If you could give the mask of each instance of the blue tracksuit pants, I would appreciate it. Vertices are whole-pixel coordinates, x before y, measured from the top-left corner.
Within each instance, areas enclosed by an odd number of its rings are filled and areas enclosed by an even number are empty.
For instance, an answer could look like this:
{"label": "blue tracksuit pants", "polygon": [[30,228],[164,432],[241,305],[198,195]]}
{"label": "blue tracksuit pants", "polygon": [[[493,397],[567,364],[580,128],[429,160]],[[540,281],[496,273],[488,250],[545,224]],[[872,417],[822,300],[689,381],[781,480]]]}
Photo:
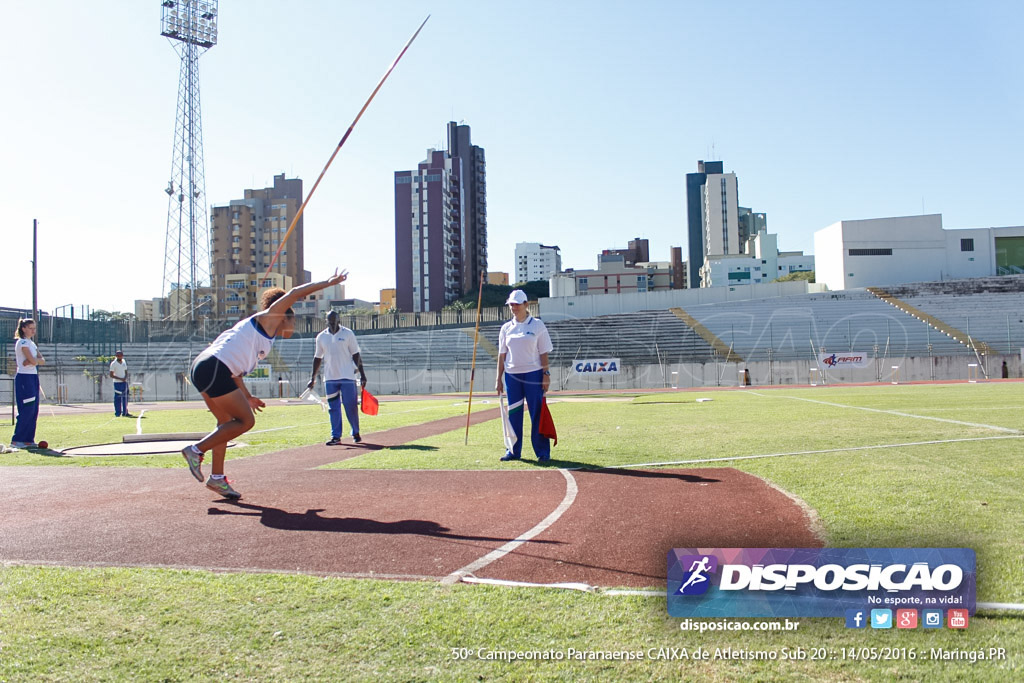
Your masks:
{"label": "blue tracksuit pants", "polygon": [[550,440],[538,434],[538,424],[543,396],[542,382],[543,376],[542,369],[530,372],[518,374],[504,373],[504,381],[508,400],[509,420],[517,439],[513,452],[514,456],[521,457],[523,440],[524,401],[530,414],[531,424],[531,441],[533,449],[539,460],[550,459]]}
{"label": "blue tracksuit pants", "polygon": [[128,415],[128,398],[129,388],[127,382],[122,382],[114,381],[113,385],[114,391],[114,395],[113,399],[115,416]]}
{"label": "blue tracksuit pants", "polygon": [[39,405],[39,380],[37,374],[18,373],[15,377],[15,395],[17,407],[17,419],[15,429],[12,438],[12,442],[34,443]]}
{"label": "blue tracksuit pants", "polygon": [[357,383],[353,380],[329,380],[325,383],[331,427],[332,438],[341,438],[343,429],[341,410],[343,404],[346,417],[350,425],[352,435],[359,435],[359,415],[357,401]]}

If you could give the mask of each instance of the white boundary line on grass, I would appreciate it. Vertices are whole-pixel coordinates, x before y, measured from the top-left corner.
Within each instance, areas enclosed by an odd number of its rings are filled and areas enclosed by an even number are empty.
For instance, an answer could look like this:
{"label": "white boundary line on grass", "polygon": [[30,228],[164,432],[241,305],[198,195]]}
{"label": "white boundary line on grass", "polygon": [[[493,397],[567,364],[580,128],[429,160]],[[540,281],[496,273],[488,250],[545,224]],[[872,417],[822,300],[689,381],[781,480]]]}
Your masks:
{"label": "white boundary line on grass", "polygon": [[564,469],[558,469],[566,481],[566,493],[560,504],[544,519],[531,529],[506,544],[447,576],[441,580],[441,584],[453,584],[459,582],[472,573],[481,569],[503,557],[538,535],[554,524],[569,508],[573,503],[578,492],[576,481],[570,472]]}
{"label": "white boundary line on grass", "polygon": [[[611,596],[634,596],[663,598],[667,595],[665,590],[625,589],[611,589],[603,590],[597,587],[581,583],[565,583],[543,584],[492,579],[485,579],[467,576],[462,578],[464,582],[477,584],[496,585],[511,587],[534,587],[577,590],[579,591]],[[989,610],[1024,611],[1024,604],[977,602],[975,608]]]}
{"label": "white boundary line on grass", "polygon": [[887,410],[858,406],[854,406],[806,398],[773,394],[771,395],[754,391],[747,393],[766,398],[782,398],[801,401],[842,408],[859,410],[925,420],[929,420],[972,427],[977,427],[1015,434],[1021,434],[1020,430],[992,425],[955,420],[930,416],[918,415],[892,410]]}
{"label": "white boundary line on grass", "polygon": [[136,419],[136,435],[142,435],[142,425],[141,420],[146,411],[144,408],[139,414]]}
{"label": "white boundary line on grass", "polygon": [[793,456],[821,454],[855,451],[942,444],[994,440],[1017,439],[1024,438],[1024,435],[1017,435],[1008,436],[977,437],[957,439],[939,440],[858,446],[830,449],[765,454],[749,455],[675,461],[628,464],[609,466],[605,469],[616,469],[705,463]]}

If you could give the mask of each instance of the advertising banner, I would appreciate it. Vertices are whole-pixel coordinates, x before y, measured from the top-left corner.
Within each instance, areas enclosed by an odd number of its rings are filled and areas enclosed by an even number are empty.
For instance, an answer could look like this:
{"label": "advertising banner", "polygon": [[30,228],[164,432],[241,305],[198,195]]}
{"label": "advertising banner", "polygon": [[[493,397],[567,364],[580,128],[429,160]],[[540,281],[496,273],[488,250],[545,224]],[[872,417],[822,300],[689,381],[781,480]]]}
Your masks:
{"label": "advertising banner", "polygon": [[246,375],[245,379],[249,381],[269,381],[271,377],[272,367],[270,364],[266,364],[260,363],[254,368],[252,372]]}
{"label": "advertising banner", "polygon": [[589,375],[601,375],[618,374],[621,363],[619,358],[606,358],[602,359],[588,359],[575,361],[569,370],[578,374]]}
{"label": "advertising banner", "polygon": [[866,353],[849,352],[847,353],[827,353],[819,354],[818,359],[819,364],[832,368],[840,369],[845,367],[860,368],[864,368],[869,367],[873,359]]}
{"label": "advertising banner", "polygon": [[849,609],[864,613],[898,608],[966,611],[970,615],[974,614],[976,589],[975,552],[969,548],[734,548],[694,549],[672,549],[668,555],[667,594],[669,615],[676,617],[844,617]]}

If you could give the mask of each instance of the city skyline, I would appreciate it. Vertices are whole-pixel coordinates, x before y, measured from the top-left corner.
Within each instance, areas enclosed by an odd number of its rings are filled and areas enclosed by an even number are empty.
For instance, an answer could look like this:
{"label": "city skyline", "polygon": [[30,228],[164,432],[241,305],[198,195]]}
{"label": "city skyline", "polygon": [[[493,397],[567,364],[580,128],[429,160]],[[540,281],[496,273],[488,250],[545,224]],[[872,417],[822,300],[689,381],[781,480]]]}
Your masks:
{"label": "city skyline", "polygon": [[[434,8],[407,1],[379,7],[353,3],[305,3],[284,13],[275,3],[221,1],[219,46],[203,58],[201,77],[208,205],[225,205],[244,187],[265,187],[279,174],[311,184],[356,111],[428,10],[433,17],[364,116],[306,211],[306,267],[316,278],[338,266],[350,269],[349,295],[375,301],[381,288],[394,287],[393,173],[429,147],[444,148],[442,125],[451,120],[468,124],[488,154],[488,270],[513,273],[516,242],[559,244],[565,268],[590,268],[595,254],[639,236],[650,240],[653,260],[668,261],[670,246],[687,247],[685,175],[701,160],[720,160],[738,176],[740,204],[766,213],[781,248],[813,253],[813,233],[838,221],[942,213],[945,228],[1014,226],[1024,223],[1010,200],[1023,175],[1014,163],[1024,150],[1019,128],[1021,64],[1013,52],[1024,9],[1010,2],[892,6],[878,1],[840,8],[802,2],[770,7],[747,1],[723,7],[657,1],[597,9],[582,2],[504,7],[445,1]],[[11,105],[5,109],[4,227],[10,287],[0,306],[31,306],[31,219],[39,219],[39,305],[46,311],[71,303],[131,312],[133,300],[159,296],[167,202],[165,193],[179,61],[159,30],[159,2],[127,4],[102,16],[90,6],[64,2],[17,4],[10,20],[35,30],[14,32],[0,49],[9,70]]]}

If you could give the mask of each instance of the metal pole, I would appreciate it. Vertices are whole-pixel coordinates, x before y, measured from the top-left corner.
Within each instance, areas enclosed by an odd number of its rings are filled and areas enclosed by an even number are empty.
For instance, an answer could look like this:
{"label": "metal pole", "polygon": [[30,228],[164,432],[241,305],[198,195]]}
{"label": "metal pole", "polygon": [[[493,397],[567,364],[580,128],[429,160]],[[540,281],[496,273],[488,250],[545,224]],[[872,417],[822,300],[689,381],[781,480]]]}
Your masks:
{"label": "metal pole", "polygon": [[475,368],[476,354],[479,336],[480,319],[482,299],[482,289],[484,282],[484,277],[485,273],[481,271],[479,286],[474,336],[474,342],[472,358],[468,405],[467,412],[467,418],[465,434],[464,445],[468,445],[468,433],[470,425],[470,421],[473,391],[475,376]]}
{"label": "metal pole", "polygon": [[38,321],[38,316],[37,279],[37,220],[33,218],[33,246],[32,269],[32,294],[33,300],[32,315],[32,319]]}

